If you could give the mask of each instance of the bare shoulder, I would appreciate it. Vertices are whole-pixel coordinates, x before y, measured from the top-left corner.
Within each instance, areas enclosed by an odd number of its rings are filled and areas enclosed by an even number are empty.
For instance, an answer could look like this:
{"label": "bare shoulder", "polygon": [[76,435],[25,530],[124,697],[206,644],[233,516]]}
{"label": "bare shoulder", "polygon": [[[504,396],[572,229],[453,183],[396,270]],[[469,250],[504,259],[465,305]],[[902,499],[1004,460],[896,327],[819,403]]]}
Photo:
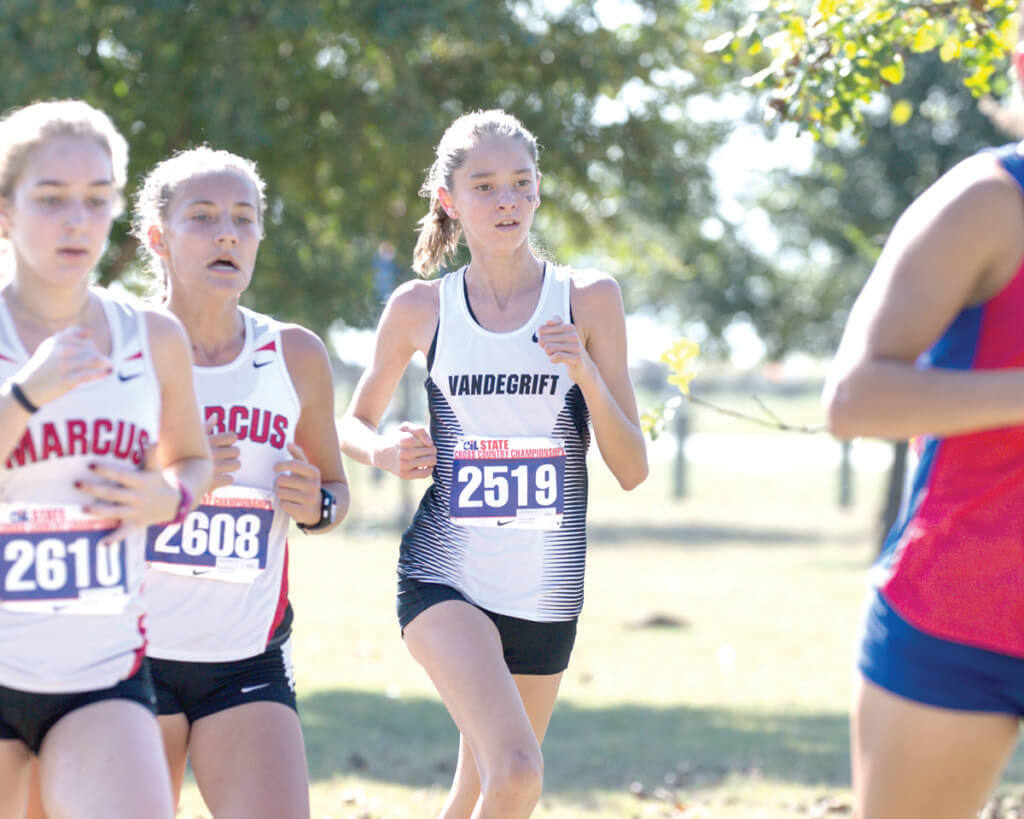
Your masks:
{"label": "bare shoulder", "polygon": [[[964,288],[966,303],[981,303],[996,294],[1016,272],[1024,255],[1024,198],[1019,185],[992,154],[978,154],[961,161],[941,177],[912,203],[898,220],[888,243],[894,252],[885,257],[897,261],[903,258],[920,258],[924,267],[918,273],[934,281],[935,274],[952,286]],[[901,268],[892,267],[892,273]]]}
{"label": "bare shoulder", "polygon": [[405,282],[397,287],[389,299],[387,306],[388,310],[405,319],[418,320],[436,319],[439,309],[440,279],[430,280],[415,279]]}
{"label": "bare shoulder", "polygon": [[301,395],[305,395],[305,390],[309,386],[331,378],[330,359],[326,345],[316,333],[298,324],[286,323],[281,328],[282,350],[289,375]]}
{"label": "bare shoulder", "polygon": [[570,299],[576,319],[599,320],[615,314],[622,314],[623,308],[621,289],[614,277],[602,271],[592,268],[585,269],[573,269],[571,273],[572,289]]}
{"label": "bare shoulder", "polygon": [[179,320],[165,308],[144,304],[137,309],[144,317],[150,355],[163,388],[175,392],[179,391],[182,381],[187,380],[191,384],[192,363],[191,344],[185,329]]}
{"label": "bare shoulder", "polygon": [[901,222],[915,222],[922,217],[945,223],[955,222],[963,230],[1001,237],[1005,226],[1019,227],[1024,214],[1024,198],[1020,187],[993,155],[979,154],[964,159],[944,174],[919,197],[901,218]]}
{"label": "bare shoulder", "polygon": [[407,345],[411,349],[418,349],[425,352],[429,346],[439,319],[440,303],[440,279],[435,280],[411,280],[400,285],[390,297],[381,319],[380,328],[401,341],[401,346]]}
{"label": "bare shoulder", "polygon": [[574,288],[580,290],[592,287],[597,287],[613,285],[617,288],[618,286],[616,280],[609,274],[596,268],[570,268],[570,274]]}
{"label": "bare shoulder", "polygon": [[281,336],[286,355],[297,360],[320,359],[327,356],[327,347],[320,336],[307,328],[297,324],[285,323],[281,328]]}
{"label": "bare shoulder", "polygon": [[163,344],[188,344],[187,335],[181,323],[166,307],[139,303],[134,306],[144,316],[149,337],[151,347],[156,353]]}

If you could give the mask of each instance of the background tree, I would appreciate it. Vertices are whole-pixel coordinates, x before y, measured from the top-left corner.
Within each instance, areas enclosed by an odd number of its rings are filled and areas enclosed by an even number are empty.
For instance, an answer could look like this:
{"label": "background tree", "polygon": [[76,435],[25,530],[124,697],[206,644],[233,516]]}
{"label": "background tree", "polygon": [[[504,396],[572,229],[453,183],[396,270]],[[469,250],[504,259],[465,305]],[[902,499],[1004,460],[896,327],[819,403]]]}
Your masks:
{"label": "background tree", "polygon": [[[778,257],[803,260],[794,273],[809,285],[806,289],[832,316],[819,325],[821,343],[833,350],[854,300],[866,279],[895,220],[923,190],[962,159],[986,147],[1010,141],[979,108],[978,101],[962,82],[961,70],[934,54],[923,54],[907,64],[907,74],[897,101],[879,97],[871,108],[864,108],[860,139],[841,139],[837,145],[816,144],[812,166],[804,174],[778,173],[753,197],[752,205],[768,211],[780,242]],[[880,533],[883,538],[897,515],[905,468],[906,441],[894,442],[894,462],[880,514]],[[915,107],[917,115],[904,123],[892,115],[903,99]],[[798,252],[810,244],[816,248],[812,254]]]}
{"label": "background tree", "polygon": [[[709,50],[727,55],[768,56],[768,64],[748,78],[748,85],[769,87],[765,119],[795,121],[815,135],[833,142],[842,131],[864,135],[865,113],[879,93],[898,95],[908,64],[915,54],[937,52],[942,61],[958,66],[964,84],[978,96],[991,92],[1004,97],[1009,85],[1003,69],[1007,54],[1017,42],[1016,0],[816,0],[808,15],[806,3],[772,2],[750,15],[742,27],[725,32],[709,42]],[[893,109],[896,120],[905,121],[913,115],[913,105],[905,99]]]}
{"label": "background tree", "polygon": [[[817,334],[802,341],[803,348],[834,348],[850,308],[897,217],[925,188],[963,158],[985,147],[1010,140],[1010,136],[995,127],[994,118],[1010,124],[1020,116],[988,117],[977,100],[988,93],[1009,97],[1012,83],[1006,71],[1008,54],[1017,40],[1015,3],[1008,0],[945,2],[818,0],[806,20],[789,4],[774,4],[709,42],[709,50],[750,66],[770,51],[768,65],[748,77],[747,86],[768,88],[761,110],[768,124],[791,120],[819,139],[807,174],[779,173],[751,195],[750,205],[768,212],[780,243],[775,258],[795,260],[791,270],[779,269],[778,276],[793,276],[805,285],[797,291],[822,307],[821,321],[814,326],[800,325],[796,332]],[[879,522],[881,542],[897,515],[906,464],[907,442],[898,440]],[[989,113],[1003,113],[987,98]]]}
{"label": "background tree", "polygon": [[[442,0],[424,5],[395,0],[242,0],[119,2],[100,0],[8,0],[0,33],[1,101],[5,108],[40,98],[79,95],[104,108],[129,135],[133,179],[174,150],[205,142],[257,159],[269,185],[268,230],[248,304],[325,331],[337,318],[354,325],[372,324],[390,285],[407,277],[416,221],[426,208],[416,193],[443,129],[453,117],[471,108],[500,106],[518,114],[543,143],[544,205],[537,218],[541,236],[560,259],[609,261],[640,279],[652,270],[681,268],[700,252],[696,224],[716,211],[706,159],[726,133],[722,124],[695,121],[688,113],[689,100],[715,93],[725,79],[719,60],[704,54],[702,12],[670,0],[648,0],[628,6],[629,17],[609,21],[585,0],[571,0],[556,12],[540,1]],[[120,225],[100,275],[134,282],[135,245]],[[623,282],[633,300],[654,297]]]}

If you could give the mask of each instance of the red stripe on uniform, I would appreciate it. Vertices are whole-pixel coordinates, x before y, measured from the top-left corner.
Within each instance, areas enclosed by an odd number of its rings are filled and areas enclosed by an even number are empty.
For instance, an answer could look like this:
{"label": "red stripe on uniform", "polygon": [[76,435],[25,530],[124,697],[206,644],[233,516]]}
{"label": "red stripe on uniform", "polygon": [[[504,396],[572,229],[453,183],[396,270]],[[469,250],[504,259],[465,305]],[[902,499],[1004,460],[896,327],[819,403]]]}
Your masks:
{"label": "red stripe on uniform", "polygon": [[276,351],[276,340],[273,340],[256,349],[254,352],[268,351],[272,352]]}
{"label": "red stripe on uniform", "polygon": [[143,626],[144,615],[139,615],[138,622],[139,632],[142,639],[142,643],[135,653],[135,660],[130,672],[125,679],[135,676],[140,669],[145,656],[147,644],[145,627]]}
{"label": "red stripe on uniform", "polygon": [[267,645],[277,629],[281,623],[288,606],[288,563],[289,557],[288,544],[286,540],[284,550],[284,556],[281,579],[281,584],[278,601],[274,617],[267,636]]}

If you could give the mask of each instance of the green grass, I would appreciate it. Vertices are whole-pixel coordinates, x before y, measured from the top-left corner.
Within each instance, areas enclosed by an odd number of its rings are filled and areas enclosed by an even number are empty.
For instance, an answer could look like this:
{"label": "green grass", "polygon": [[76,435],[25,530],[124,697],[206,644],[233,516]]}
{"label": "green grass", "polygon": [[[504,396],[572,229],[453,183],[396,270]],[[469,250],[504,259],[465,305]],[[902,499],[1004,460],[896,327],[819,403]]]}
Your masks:
{"label": "green grass", "polygon": [[[789,473],[777,478],[708,467],[690,469],[688,498],[672,501],[669,465],[658,466],[647,483],[631,494],[619,491],[599,460],[592,466],[591,521],[586,600],[576,645],[545,744],[545,793],[536,817],[607,819],[639,817],[805,818],[829,798],[849,803],[847,715],[854,635],[866,568],[875,548],[874,522],[882,487],[880,475],[857,475],[854,507],[842,511],[835,506],[835,476],[827,473]],[[347,463],[355,501],[348,521],[330,537],[292,539],[292,598],[297,611],[294,652],[312,783],[313,817],[374,819],[436,816],[451,778],[458,734],[425,675],[404,650],[394,616],[394,574],[399,526],[406,516],[398,481],[388,476],[375,483],[367,468]],[[194,785],[187,785],[181,816],[207,816]],[[1024,782],[1024,760],[1017,755],[1006,780]],[[654,616],[679,623],[673,627],[644,627]],[[426,484],[415,484],[410,499],[417,498]]]}

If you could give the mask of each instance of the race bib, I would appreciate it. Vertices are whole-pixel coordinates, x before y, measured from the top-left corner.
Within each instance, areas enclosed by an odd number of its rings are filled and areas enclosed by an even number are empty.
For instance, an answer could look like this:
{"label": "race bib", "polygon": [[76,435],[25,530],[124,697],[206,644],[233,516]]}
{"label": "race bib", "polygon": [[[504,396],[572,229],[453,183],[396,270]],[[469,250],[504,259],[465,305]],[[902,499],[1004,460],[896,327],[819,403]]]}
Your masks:
{"label": "race bib", "polygon": [[186,517],[182,524],[149,527],[147,534],[146,557],[153,569],[198,578],[239,583],[252,583],[266,569],[271,525],[274,517],[273,496],[270,491],[244,487],[229,486],[219,488],[205,495],[200,505]]}
{"label": "race bib", "polygon": [[99,544],[100,539],[118,527],[118,520],[89,515],[76,505],[5,504],[0,504],[0,605],[9,611],[60,614],[115,614],[123,611],[130,600],[127,585],[125,543],[121,540],[105,547]]}
{"label": "race bib", "polygon": [[485,526],[542,529],[555,529],[561,526],[563,511],[563,489],[565,470],[565,440],[536,437],[499,438],[468,436],[458,438],[454,449],[449,510],[452,521],[462,526]]}

